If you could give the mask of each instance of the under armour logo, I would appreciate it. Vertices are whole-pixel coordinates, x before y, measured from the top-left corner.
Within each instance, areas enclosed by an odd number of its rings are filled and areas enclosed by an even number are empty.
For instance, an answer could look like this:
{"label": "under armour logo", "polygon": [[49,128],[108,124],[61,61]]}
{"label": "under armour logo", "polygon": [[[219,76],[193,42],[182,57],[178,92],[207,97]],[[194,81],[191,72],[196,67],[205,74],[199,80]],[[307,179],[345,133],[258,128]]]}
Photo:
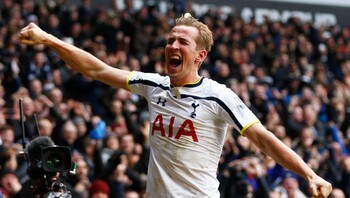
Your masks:
{"label": "under armour logo", "polygon": [[158,106],[161,102],[163,107],[164,107],[166,102],[168,101],[165,99],[163,101],[161,97],[159,97],[157,102]]}
{"label": "under armour logo", "polygon": [[196,109],[199,105],[200,104],[195,104],[195,102],[192,103],[193,111],[193,113],[192,111],[190,117],[195,118],[196,116]]}

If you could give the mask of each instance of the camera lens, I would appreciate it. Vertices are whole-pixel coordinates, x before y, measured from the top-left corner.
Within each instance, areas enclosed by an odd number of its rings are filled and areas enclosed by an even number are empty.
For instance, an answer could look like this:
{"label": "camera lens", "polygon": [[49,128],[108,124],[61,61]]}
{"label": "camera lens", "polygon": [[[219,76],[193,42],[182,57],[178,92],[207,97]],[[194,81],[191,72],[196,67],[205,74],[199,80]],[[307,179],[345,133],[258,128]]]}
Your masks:
{"label": "camera lens", "polygon": [[56,146],[52,147],[42,148],[42,164],[44,171],[51,172],[59,172],[66,171],[70,170],[72,162],[71,159],[70,149],[69,147],[61,146]]}
{"label": "camera lens", "polygon": [[51,153],[48,157],[47,155],[46,161],[47,162],[45,162],[50,169],[57,169],[61,167],[64,163],[64,156],[62,156],[62,154],[58,152],[54,152],[56,153]]}

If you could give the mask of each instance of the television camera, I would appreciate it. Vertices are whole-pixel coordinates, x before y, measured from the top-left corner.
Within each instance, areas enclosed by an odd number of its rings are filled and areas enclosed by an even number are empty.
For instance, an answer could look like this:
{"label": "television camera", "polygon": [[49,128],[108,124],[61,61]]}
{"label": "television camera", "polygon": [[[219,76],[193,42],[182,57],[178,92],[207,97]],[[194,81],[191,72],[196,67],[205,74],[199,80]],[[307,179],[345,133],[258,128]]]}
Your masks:
{"label": "television camera", "polygon": [[23,143],[23,150],[19,153],[24,156],[28,163],[27,174],[31,180],[31,188],[33,193],[36,197],[45,198],[72,198],[71,194],[64,183],[63,183],[68,174],[75,174],[76,166],[75,162],[72,161],[71,156],[71,151],[69,147],[56,145],[50,137],[46,136],[41,136],[37,137],[30,141],[27,148],[24,140],[25,134],[23,125],[23,121],[22,100],[19,100],[20,106],[20,118],[22,123]]}

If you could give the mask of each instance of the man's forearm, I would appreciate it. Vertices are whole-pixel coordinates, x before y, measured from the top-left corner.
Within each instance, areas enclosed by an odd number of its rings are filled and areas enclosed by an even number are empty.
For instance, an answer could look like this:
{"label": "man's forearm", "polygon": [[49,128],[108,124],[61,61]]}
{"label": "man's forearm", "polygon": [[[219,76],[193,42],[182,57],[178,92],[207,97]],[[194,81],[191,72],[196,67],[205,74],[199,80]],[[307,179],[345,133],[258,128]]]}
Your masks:
{"label": "man's forearm", "polygon": [[66,63],[73,69],[78,72],[82,73],[94,79],[98,78],[97,74],[105,67],[103,62],[89,53],[61,40],[50,34],[47,34],[46,39],[43,40],[43,44],[53,49],[60,57]]}
{"label": "man's forearm", "polygon": [[101,81],[114,87],[117,87],[127,89],[126,82],[128,76],[130,71],[121,70],[110,66],[106,64],[91,54],[70,44],[63,41],[50,34],[46,34],[44,39],[43,39],[42,43],[47,46],[54,50],[66,64],[76,71],[83,74],[88,76],[93,79]]}
{"label": "man's forearm", "polygon": [[249,130],[247,131],[246,136],[263,152],[267,155],[271,157],[278,163],[284,167],[296,173],[307,180],[307,181],[311,181],[313,179],[317,176],[316,174],[294,151],[282,142],[272,133],[268,131],[260,124],[256,124],[251,126]]}

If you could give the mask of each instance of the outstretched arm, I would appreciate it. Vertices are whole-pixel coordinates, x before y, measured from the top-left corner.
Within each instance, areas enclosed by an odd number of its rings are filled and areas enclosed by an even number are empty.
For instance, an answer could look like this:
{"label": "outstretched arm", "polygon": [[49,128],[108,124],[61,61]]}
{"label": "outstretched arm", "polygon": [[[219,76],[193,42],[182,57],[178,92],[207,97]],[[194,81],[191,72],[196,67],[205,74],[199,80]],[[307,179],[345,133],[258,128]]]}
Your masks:
{"label": "outstretched arm", "polygon": [[47,33],[40,28],[34,23],[32,22],[21,30],[19,34],[19,39],[21,43],[31,45],[43,44],[49,47],[54,50],[59,54],[60,58],[64,60],[68,65],[76,71],[88,76],[93,79],[98,80],[107,84],[111,86],[116,87],[127,89],[127,85],[126,85],[128,74],[129,76],[130,71],[121,70],[110,66],[106,64],[91,54],[59,39],[52,35]]}
{"label": "outstretched arm", "polygon": [[304,178],[308,182],[310,190],[312,197],[328,197],[332,189],[331,184],[320,177],[299,157],[296,153],[277,138],[260,123],[256,123],[248,128],[245,132],[244,135],[257,146],[260,150],[274,159],[278,163],[288,169],[298,174]]}

